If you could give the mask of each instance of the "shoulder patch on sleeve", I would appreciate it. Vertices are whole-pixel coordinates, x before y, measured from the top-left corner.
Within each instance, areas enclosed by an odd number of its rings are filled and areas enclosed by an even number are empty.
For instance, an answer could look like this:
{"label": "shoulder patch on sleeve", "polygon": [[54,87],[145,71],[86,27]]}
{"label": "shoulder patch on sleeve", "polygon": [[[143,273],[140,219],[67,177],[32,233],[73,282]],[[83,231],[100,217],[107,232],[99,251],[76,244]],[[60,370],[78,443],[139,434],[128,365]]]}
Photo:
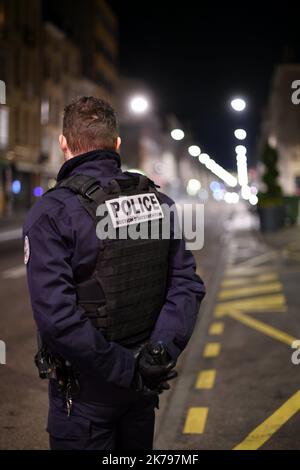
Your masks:
{"label": "shoulder patch on sleeve", "polygon": [[30,245],[28,236],[25,236],[24,241],[24,263],[26,266],[29,260],[30,254]]}

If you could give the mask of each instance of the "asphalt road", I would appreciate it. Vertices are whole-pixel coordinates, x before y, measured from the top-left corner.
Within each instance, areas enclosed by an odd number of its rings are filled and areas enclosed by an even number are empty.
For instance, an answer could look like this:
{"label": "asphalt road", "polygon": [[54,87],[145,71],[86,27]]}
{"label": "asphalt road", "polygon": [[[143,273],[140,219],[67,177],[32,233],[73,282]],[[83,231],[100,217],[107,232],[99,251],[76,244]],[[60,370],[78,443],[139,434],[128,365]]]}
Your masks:
{"label": "asphalt road", "polygon": [[[155,447],[162,449],[231,449],[236,448],[299,449],[300,410],[300,366],[292,365],[290,341],[300,337],[299,300],[297,294],[300,276],[300,253],[299,230],[286,230],[280,235],[262,239],[253,229],[253,223],[243,208],[216,205],[205,213],[205,247],[196,254],[199,272],[204,277],[208,293],[200,313],[196,329],[187,349],[178,363],[179,378],[174,381],[171,391],[162,396],[157,418]],[[0,365],[0,449],[48,449],[48,437],[45,431],[47,411],[47,384],[37,378],[33,357],[36,349],[35,332],[27,291],[22,249],[19,243],[0,243],[0,295],[2,311],[0,317],[0,339],[5,341],[7,346],[7,365]]]}
{"label": "asphalt road", "polygon": [[215,246],[211,246],[209,238],[202,253],[198,254],[199,267],[203,269],[205,279],[206,271],[214,273],[207,282],[208,294],[195,331],[181,364],[181,373],[160,418],[160,425],[157,430],[155,445],[159,449],[253,449],[300,449],[300,367],[291,363],[291,344],[294,339],[300,338],[300,302],[298,294],[300,275],[300,248],[299,229],[287,229],[275,236],[262,237],[253,230],[253,226],[243,210],[237,209],[225,227],[226,231]]}

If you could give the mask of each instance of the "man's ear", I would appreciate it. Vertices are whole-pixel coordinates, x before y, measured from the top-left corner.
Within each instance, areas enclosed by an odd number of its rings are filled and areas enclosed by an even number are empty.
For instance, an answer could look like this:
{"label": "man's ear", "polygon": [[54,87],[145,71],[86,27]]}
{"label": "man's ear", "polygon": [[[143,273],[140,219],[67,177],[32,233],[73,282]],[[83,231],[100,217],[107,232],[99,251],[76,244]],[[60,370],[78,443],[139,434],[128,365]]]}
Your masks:
{"label": "man's ear", "polygon": [[71,156],[67,143],[67,141],[64,135],[62,133],[59,137],[59,144],[61,149],[64,154],[65,160],[68,160]]}
{"label": "man's ear", "polygon": [[120,148],[121,144],[121,139],[118,135],[116,142],[116,151],[118,152]]}

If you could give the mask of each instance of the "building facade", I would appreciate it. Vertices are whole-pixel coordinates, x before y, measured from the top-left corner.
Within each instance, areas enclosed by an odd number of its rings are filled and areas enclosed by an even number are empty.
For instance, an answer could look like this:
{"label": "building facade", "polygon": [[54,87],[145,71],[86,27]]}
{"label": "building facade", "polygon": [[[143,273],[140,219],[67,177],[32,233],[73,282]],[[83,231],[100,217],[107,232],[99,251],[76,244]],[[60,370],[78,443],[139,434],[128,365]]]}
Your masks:
{"label": "building facade", "polygon": [[[0,188],[0,215],[29,207],[32,200],[31,193],[31,188],[36,178],[36,167],[40,160],[40,118],[41,96],[41,77],[40,73],[41,61],[41,6],[38,0],[19,1],[15,0],[0,0],[0,70],[1,78],[6,84],[6,106],[1,105],[1,129],[0,156],[1,165]],[[14,181],[18,182],[13,185]]]}
{"label": "building facade", "polygon": [[264,128],[265,140],[268,139],[270,145],[277,148],[279,155],[279,160],[280,180],[284,193],[289,195],[296,194],[300,195],[300,104],[293,103],[292,99],[292,95],[295,90],[292,87],[293,82],[300,79],[300,64],[283,64],[276,68],[272,83],[266,122]]}
{"label": "building facade", "polygon": [[[88,0],[84,2],[63,2],[35,0],[0,0],[0,79],[6,83],[6,104],[0,104],[0,217],[14,214],[28,209],[32,204],[49,186],[62,163],[62,156],[58,144],[58,137],[61,130],[63,109],[74,97],[82,95],[93,95],[112,100],[116,80],[118,51],[116,18],[104,0]],[[66,14],[66,7],[70,9],[70,14]]]}

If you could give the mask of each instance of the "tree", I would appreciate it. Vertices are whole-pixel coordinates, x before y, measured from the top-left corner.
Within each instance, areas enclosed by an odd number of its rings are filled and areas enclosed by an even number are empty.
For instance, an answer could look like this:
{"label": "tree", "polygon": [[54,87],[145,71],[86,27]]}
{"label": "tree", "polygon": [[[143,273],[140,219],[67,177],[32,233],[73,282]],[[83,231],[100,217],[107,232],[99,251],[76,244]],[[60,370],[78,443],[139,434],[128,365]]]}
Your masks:
{"label": "tree", "polygon": [[264,165],[264,173],[262,179],[266,187],[266,191],[259,193],[258,197],[260,206],[268,206],[283,205],[283,196],[281,187],[278,182],[279,173],[277,163],[278,165],[278,154],[277,150],[273,148],[266,142],[261,156],[261,160]]}

